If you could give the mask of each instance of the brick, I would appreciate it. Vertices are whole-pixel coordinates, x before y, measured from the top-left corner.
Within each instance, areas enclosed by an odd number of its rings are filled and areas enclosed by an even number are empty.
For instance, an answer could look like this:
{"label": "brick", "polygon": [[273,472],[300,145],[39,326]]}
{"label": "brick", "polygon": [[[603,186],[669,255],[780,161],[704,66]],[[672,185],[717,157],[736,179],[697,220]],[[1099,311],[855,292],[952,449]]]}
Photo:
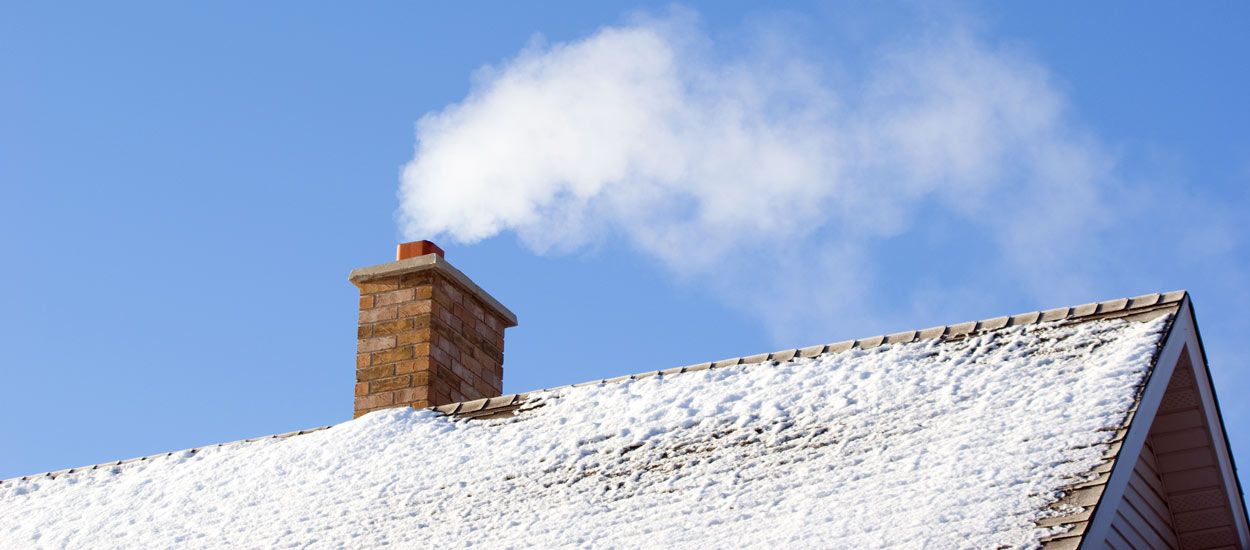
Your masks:
{"label": "brick", "polygon": [[406,346],[385,351],[378,352],[371,354],[371,364],[378,365],[405,360],[413,358],[413,347]]}
{"label": "brick", "polygon": [[422,407],[500,395],[502,388],[503,332],[507,323],[470,291],[435,271],[423,271],[371,281],[358,286],[362,289],[357,362],[356,415],[393,406]]}
{"label": "brick", "polygon": [[396,339],[397,345],[404,345],[430,342],[432,338],[432,332],[427,329],[423,330],[415,330],[401,333],[396,335]]}
{"label": "brick", "polygon": [[457,350],[451,339],[445,338],[439,338],[436,344],[438,348],[445,352],[449,354],[454,354]]}
{"label": "brick", "polygon": [[358,353],[366,353],[390,349],[396,346],[396,336],[382,336],[358,340]]}
{"label": "brick", "polygon": [[441,291],[434,294],[432,300],[440,309],[446,309],[451,307],[454,303],[449,295]]}
{"label": "brick", "polygon": [[415,287],[420,285],[424,285],[428,286],[433,284],[434,280],[432,274],[427,271],[420,272],[410,273],[401,276],[399,280],[400,285],[406,287]]}
{"label": "brick", "polygon": [[429,357],[416,357],[412,359],[398,362],[394,366],[396,374],[407,374],[417,372],[429,372],[431,369],[431,361]]}
{"label": "brick", "polygon": [[399,308],[395,306],[388,306],[359,311],[359,323],[364,324],[390,320],[398,318]]}
{"label": "brick", "polygon": [[493,391],[493,389],[490,384],[481,379],[478,379],[474,386],[479,396],[488,397],[486,396],[492,397],[496,395]]}
{"label": "brick", "polygon": [[433,306],[430,301],[422,300],[421,301],[417,301],[405,303],[399,306],[399,315],[406,317],[414,317],[420,315],[433,313]]}
{"label": "brick", "polygon": [[402,403],[410,403],[416,405],[414,402],[419,402],[424,403],[419,406],[429,406],[424,404],[428,400],[429,392],[427,387],[413,387],[396,391],[395,397],[396,401]]}
{"label": "brick", "polygon": [[402,389],[410,387],[411,383],[411,375],[402,375],[394,377],[377,380],[369,382],[369,392],[372,394]]}
{"label": "brick", "polygon": [[438,308],[433,311],[434,318],[450,327],[455,318],[450,309],[446,308]]}
{"label": "brick", "polygon": [[394,372],[393,366],[387,365],[382,366],[372,367],[358,369],[356,378],[360,383],[392,376]]}
{"label": "brick", "polygon": [[488,338],[491,334],[489,327],[485,325],[485,323],[481,321],[476,321],[472,326],[472,331],[478,338],[483,339]]}
{"label": "brick", "polygon": [[356,398],[355,405],[357,410],[366,409],[370,409],[392,405],[395,397],[394,393],[389,392],[385,393],[369,395]]}
{"label": "brick", "polygon": [[430,371],[419,371],[411,374],[411,383],[413,387],[430,387]]}
{"label": "brick", "polygon": [[444,282],[442,289],[451,301],[455,303],[463,302],[463,294],[459,288],[452,284]]}
{"label": "brick", "polygon": [[412,329],[413,325],[413,319],[407,318],[388,321],[384,321],[371,325],[373,335],[378,336],[394,334]]}
{"label": "brick", "polygon": [[393,305],[414,300],[415,294],[413,288],[402,288],[397,290],[388,292],[380,293],[373,296],[376,306]]}
{"label": "brick", "polygon": [[362,295],[390,291],[399,288],[399,278],[389,277],[360,283],[357,285]]}
{"label": "brick", "polygon": [[428,355],[436,361],[445,364],[450,364],[453,359],[451,355],[439,348],[433,348],[428,351]]}

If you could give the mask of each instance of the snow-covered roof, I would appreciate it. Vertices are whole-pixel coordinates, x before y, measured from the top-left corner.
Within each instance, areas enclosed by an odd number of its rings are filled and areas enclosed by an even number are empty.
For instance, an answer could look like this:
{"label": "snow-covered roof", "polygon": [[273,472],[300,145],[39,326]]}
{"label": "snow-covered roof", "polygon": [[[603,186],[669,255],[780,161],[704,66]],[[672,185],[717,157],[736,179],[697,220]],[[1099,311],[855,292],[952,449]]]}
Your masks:
{"label": "snow-covered roof", "polygon": [[1092,503],[1072,498],[1108,472],[1183,294],[1171,292],[705,364],[425,410],[391,409],[302,435],[241,442],[0,483],[0,547],[300,546],[463,545],[478,543],[499,547],[705,547],[715,542],[755,548],[783,543],[805,547],[1031,547],[1063,535]]}

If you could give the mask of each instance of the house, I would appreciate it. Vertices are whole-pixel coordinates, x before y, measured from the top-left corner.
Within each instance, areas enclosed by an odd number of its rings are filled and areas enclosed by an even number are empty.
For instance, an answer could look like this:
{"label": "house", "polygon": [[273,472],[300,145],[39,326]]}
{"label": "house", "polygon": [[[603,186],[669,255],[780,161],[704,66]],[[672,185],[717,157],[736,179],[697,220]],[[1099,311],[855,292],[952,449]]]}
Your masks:
{"label": "house", "polygon": [[1189,296],[1184,292],[1153,294],[711,362],[521,394],[501,395],[505,331],[517,317],[449,263],[432,242],[402,244],[398,261],[353,271],[349,277],[360,291],[355,419],[339,425],[0,482],[0,547],[336,547],[480,545],[495,547],[858,547],[1250,548],[1245,507]]}

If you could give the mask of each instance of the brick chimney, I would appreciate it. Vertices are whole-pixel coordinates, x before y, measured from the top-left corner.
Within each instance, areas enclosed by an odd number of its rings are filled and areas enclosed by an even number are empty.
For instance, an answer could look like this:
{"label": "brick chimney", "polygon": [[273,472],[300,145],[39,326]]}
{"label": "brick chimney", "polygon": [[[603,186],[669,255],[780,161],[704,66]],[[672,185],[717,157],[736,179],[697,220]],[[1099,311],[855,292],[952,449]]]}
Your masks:
{"label": "brick chimney", "polygon": [[354,417],[388,407],[411,406],[420,408],[501,395],[504,330],[517,324],[515,315],[445,260],[443,251],[431,241],[417,241],[398,245],[397,261],[353,270],[348,278],[360,291]]}

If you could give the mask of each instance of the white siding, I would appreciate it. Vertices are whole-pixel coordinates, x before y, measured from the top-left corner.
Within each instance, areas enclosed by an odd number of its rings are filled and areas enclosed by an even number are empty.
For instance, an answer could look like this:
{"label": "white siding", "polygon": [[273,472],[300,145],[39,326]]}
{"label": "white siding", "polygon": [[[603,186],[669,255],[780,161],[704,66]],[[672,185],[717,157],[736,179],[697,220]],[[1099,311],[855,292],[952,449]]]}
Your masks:
{"label": "white siding", "polygon": [[1126,542],[1130,548],[1175,549],[1179,546],[1171,523],[1171,518],[1152,447],[1148,441],[1139,456],[1123,499],[1119,503],[1112,525],[1112,536],[1108,536],[1108,545],[1117,548]]}

